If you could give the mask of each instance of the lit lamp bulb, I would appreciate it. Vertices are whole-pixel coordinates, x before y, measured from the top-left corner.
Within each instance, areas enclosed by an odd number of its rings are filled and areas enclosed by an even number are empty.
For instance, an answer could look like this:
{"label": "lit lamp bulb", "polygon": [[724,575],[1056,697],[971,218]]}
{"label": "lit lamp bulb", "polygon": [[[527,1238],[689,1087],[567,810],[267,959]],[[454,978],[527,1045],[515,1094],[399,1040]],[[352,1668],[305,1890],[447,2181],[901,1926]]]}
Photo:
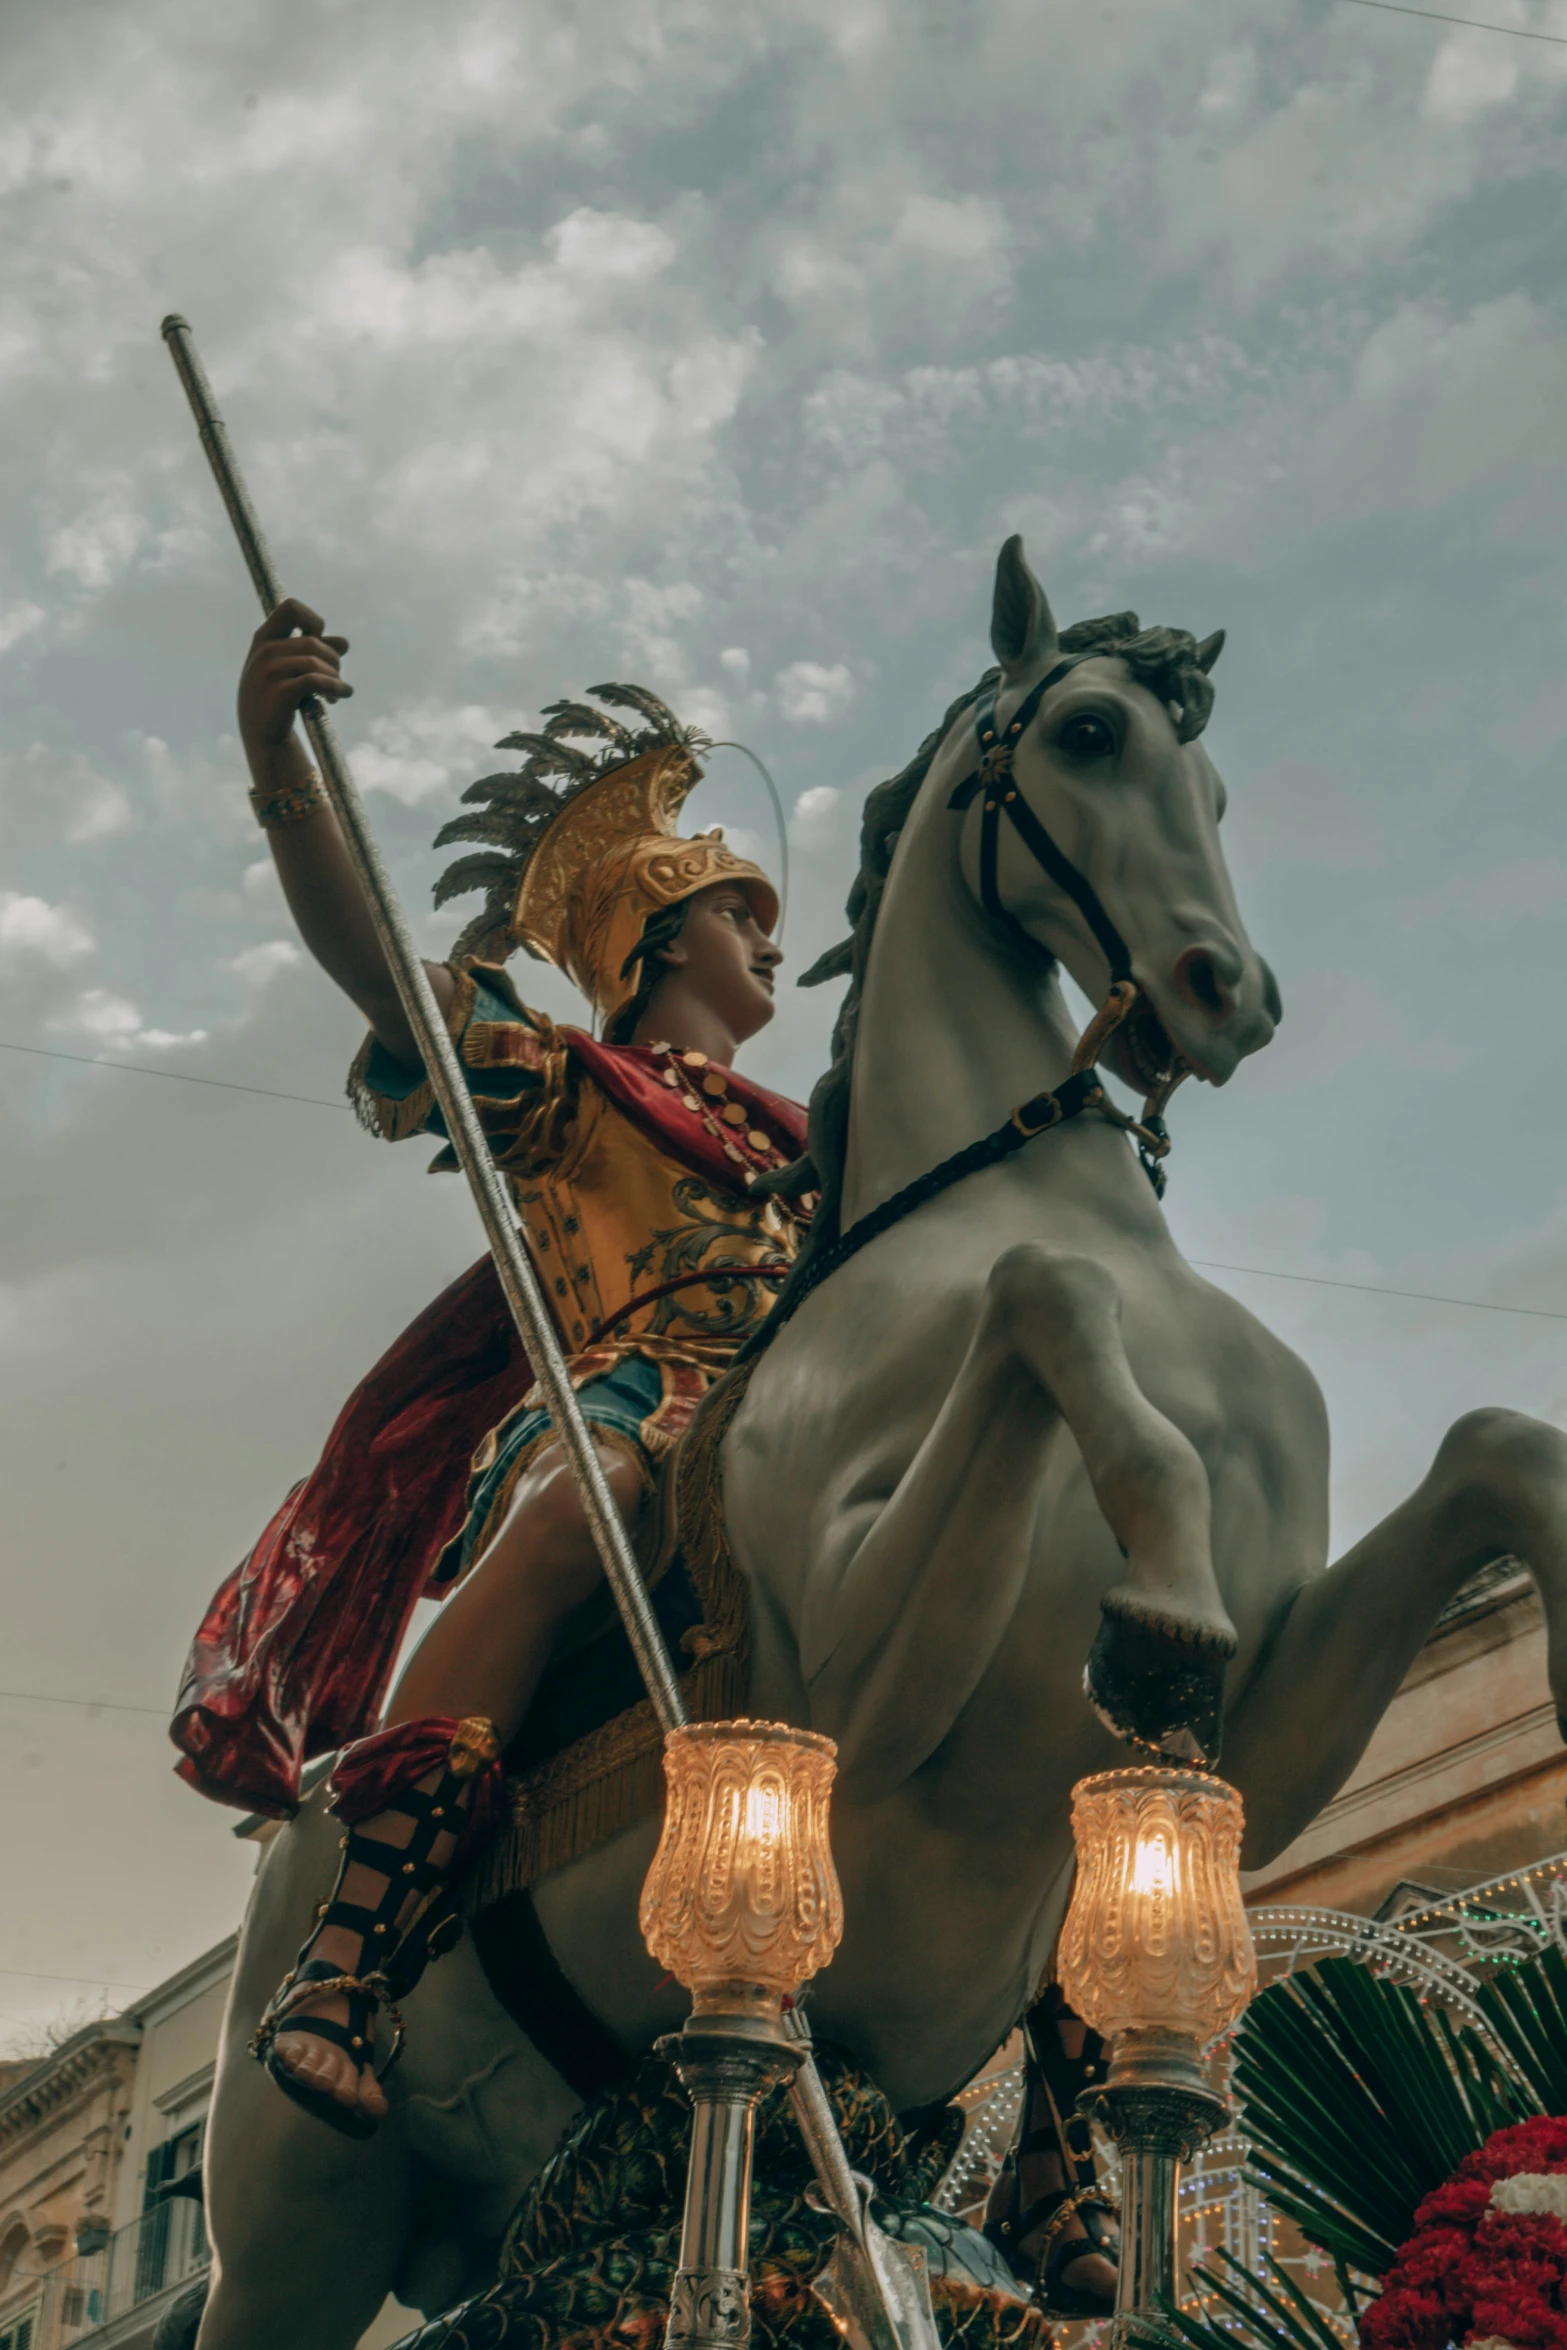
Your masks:
{"label": "lit lamp bulb", "polygon": [[665,2340],[672,2350],[739,2350],[750,2335],[746,2261],[755,2106],[761,2094],[796,2068],[804,2050],[783,2028],[783,2002],[830,1960],[843,1931],[842,1900],[829,1846],[828,1817],[836,1749],[828,1738],[787,1725],[744,1721],[689,1724],[665,1736],[667,1803],[661,1839],[642,1892],[639,1922],[651,1956],[693,1994],[693,2012],[682,2032],[661,2042],[693,2100],[694,2120],[680,2259]]}
{"label": "lit lamp bulb", "polygon": [[1058,1955],[1060,1988],[1073,2009],[1111,2044],[1111,2061],[1098,2112],[1122,2150],[1123,2206],[1116,2330],[1131,2313],[1153,2314],[1160,2296],[1174,2293],[1176,2208],[1180,2163],[1220,2124],[1227,2109],[1203,2078],[1202,2050],[1236,2023],[1257,1986],[1255,1952],[1238,1880],[1243,1807],[1235,1789],[1205,1773],[1157,1767],[1113,1771],[1083,1780],[1074,1788],[1072,1821],[1078,1873]]}

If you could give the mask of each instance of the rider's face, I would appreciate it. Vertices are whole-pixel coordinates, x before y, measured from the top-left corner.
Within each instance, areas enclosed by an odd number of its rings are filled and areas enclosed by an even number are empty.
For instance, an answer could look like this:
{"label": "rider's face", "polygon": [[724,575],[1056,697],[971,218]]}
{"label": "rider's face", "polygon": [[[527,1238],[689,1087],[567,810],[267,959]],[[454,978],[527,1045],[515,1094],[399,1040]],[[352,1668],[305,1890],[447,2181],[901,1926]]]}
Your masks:
{"label": "rider's face", "polygon": [[677,938],[666,952],[666,961],[739,1043],[758,1032],[774,1015],[774,975],[782,953],[760,926],[745,892],[734,884],[721,881],[694,894]]}

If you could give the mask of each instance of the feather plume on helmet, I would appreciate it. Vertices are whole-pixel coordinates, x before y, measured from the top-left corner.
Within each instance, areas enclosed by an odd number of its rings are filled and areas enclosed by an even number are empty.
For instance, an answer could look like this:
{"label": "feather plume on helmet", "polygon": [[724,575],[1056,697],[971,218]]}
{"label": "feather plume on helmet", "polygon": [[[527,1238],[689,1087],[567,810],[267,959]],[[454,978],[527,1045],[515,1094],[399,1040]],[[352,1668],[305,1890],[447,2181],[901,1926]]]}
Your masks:
{"label": "feather plume on helmet", "polygon": [[777,894],[766,873],[728,848],[718,831],[684,839],[675,826],[688,794],[702,776],[697,755],[710,747],[707,737],[683,725],[657,696],[638,686],[609,682],[587,689],[597,700],[643,721],[636,729],[587,702],[560,701],[545,707],[542,732],[513,732],[496,746],[529,754],[520,769],[479,779],[462,796],[476,811],[445,824],[433,845],[474,842],[478,850],[455,860],[435,883],[435,905],[483,888],[486,902],[458,937],[452,954],[500,964],[519,947],[563,970],[591,1001],[606,1027],[637,990],[636,952],[648,918],[722,880],[743,888],[762,927],[770,932],[779,914]]}

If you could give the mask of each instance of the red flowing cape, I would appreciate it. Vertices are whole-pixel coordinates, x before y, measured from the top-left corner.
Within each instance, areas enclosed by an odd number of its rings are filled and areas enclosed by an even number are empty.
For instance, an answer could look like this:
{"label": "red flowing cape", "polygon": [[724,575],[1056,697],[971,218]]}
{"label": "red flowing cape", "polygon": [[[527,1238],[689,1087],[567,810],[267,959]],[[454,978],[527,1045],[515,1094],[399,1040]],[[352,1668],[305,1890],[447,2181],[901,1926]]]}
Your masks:
{"label": "red flowing cape", "polygon": [[[534,1378],[488,1255],[454,1282],[407,1328],[348,1399],[313,1473],[293,1488],[250,1553],[216,1593],[191,1646],[171,1726],[182,1779],[213,1799],[280,1818],[297,1809],[302,1770],[311,1757],[337,1750],[372,1726],[418,1597],[443,1595],[429,1580],[442,1551],[461,1526],[470,1458],[482,1438],[524,1395]],[[575,1058],[622,1112],[667,1152],[726,1192],[739,1188],[722,1146],[665,1085],[647,1049],[607,1047],[569,1028],[560,1032]],[[729,1095],[797,1152],[804,1149],[805,1118],[800,1106],[727,1072]]]}

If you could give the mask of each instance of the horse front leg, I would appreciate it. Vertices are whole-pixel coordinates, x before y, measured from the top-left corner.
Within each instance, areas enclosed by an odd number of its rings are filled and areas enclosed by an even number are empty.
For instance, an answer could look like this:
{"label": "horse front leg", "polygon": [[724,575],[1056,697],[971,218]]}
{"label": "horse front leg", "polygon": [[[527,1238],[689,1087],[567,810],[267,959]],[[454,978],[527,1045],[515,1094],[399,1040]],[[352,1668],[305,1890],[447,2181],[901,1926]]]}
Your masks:
{"label": "horse front leg", "polygon": [[1119,1287],[1102,1264],[1025,1242],[994,1264],[970,1350],[936,1421],[895,1491],[839,1572],[823,1571],[801,1617],[801,1654],[815,1722],[838,1740],[842,1773],[862,1801],[900,1786],[940,1745],[980,1681],[1015,1611],[1027,1569],[1053,1432],[1064,1426],[1076,1442],[1100,1507],[1127,1561],[1127,1575],[1102,1601],[1105,1621],[1089,1664],[1089,1695],[1113,1731],[1186,1758],[1217,1753],[1224,1670],[1237,1642],[1212,1570],[1208,1474],[1192,1445],[1138,1388],[1121,1341]]}
{"label": "horse front leg", "polygon": [[1120,1290],[1111,1272],[1094,1259],[1060,1257],[1029,1243],[998,1261],[995,1284],[1018,1355],[1053,1400],[1077,1444],[1096,1499],[1126,1561],[1126,1574],[1101,1597],[1102,1622],[1085,1668],[1085,1694],[1114,1734],[1182,1761],[1215,1762],[1221,1744],[1225,1672],[1239,1642],[1215,1576],[1211,1544],[1211,1496],[1207,1470],[1191,1442],[1144,1394],[1131,1368],[1122,1336]]}
{"label": "horse front leg", "polygon": [[1567,1436],[1555,1428],[1509,1410],[1482,1410],[1466,1415],[1448,1432],[1421,1487],[1336,1563],[1296,1590],[1231,1711],[1226,1768],[1246,1796],[1247,1830],[1243,1866],[1261,1867],[1292,1841],[1346,1782],[1443,1609],[1471,1574],[1500,1556],[1513,1555],[1529,1568],[1541,1593],[1548,1623],[1550,1691],[1567,1736]]}

